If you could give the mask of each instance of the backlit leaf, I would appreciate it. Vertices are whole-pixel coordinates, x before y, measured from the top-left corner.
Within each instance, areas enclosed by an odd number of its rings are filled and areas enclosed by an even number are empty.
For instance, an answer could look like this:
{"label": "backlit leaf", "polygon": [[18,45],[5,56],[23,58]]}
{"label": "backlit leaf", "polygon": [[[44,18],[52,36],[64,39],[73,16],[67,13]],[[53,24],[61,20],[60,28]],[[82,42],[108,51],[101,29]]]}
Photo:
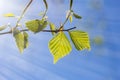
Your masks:
{"label": "backlit leaf", "polygon": [[26,22],[26,27],[31,31],[35,33],[42,31],[43,29],[47,27],[48,22],[46,20],[42,19],[43,20],[33,20]]}
{"label": "backlit leaf", "polygon": [[69,34],[71,39],[74,44],[75,48],[78,50],[82,50],[86,49],[90,50],[90,43],[89,38],[87,33],[82,31],[76,30],[72,31],[69,31]]}
{"label": "backlit leaf", "polygon": [[71,45],[68,39],[64,33],[62,32],[60,32],[52,38],[49,43],[49,47],[50,51],[52,54],[54,58],[54,63],[58,62],[57,61],[70,53],[72,49]]}
{"label": "backlit leaf", "polygon": [[7,25],[2,25],[4,26],[0,26],[0,31],[5,30],[7,27]]}
{"label": "backlit leaf", "polygon": [[24,38],[24,48],[27,48],[29,45],[28,38],[28,34],[25,32],[23,32]]}
{"label": "backlit leaf", "polygon": [[24,50],[24,49],[28,47],[28,34],[25,32],[20,32],[20,31],[16,29],[15,31],[14,29],[13,35],[15,39],[16,43],[17,46],[21,54]]}
{"label": "backlit leaf", "polygon": [[5,16],[3,17],[14,17],[16,16],[12,13],[8,13],[3,15]]}
{"label": "backlit leaf", "polygon": [[73,16],[78,19],[81,19],[82,17],[75,13],[73,13]]}
{"label": "backlit leaf", "polygon": [[[50,26],[50,30],[56,30],[56,26],[52,23],[50,23],[49,26]],[[52,35],[55,35],[57,33],[53,32],[52,31]]]}
{"label": "backlit leaf", "polygon": [[70,22],[72,22],[73,21],[72,14],[69,18]]}
{"label": "backlit leaf", "polygon": [[17,46],[18,47],[20,52],[22,53],[24,49],[24,36],[19,30],[15,30],[14,32],[14,36]]}
{"label": "backlit leaf", "polygon": [[43,16],[45,12],[43,11],[39,13],[39,16]]}

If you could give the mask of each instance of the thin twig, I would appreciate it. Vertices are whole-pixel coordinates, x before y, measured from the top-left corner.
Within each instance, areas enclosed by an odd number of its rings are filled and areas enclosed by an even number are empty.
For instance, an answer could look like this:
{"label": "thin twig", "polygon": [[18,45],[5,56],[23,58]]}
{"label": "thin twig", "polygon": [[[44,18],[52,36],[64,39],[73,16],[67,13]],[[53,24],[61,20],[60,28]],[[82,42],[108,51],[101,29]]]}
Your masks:
{"label": "thin twig", "polygon": [[73,0],[70,0],[70,4],[69,11],[70,11],[67,17],[63,23],[60,27],[59,30],[61,30],[67,22],[69,18],[71,15],[72,8],[73,2]]}
{"label": "thin twig", "polygon": [[46,16],[48,9],[46,9],[42,17],[43,18]]}
{"label": "thin twig", "polygon": [[19,23],[23,17],[26,11],[29,7],[33,1],[34,0],[30,0],[29,2],[21,14],[19,19],[17,20],[15,28],[17,28]]}
{"label": "thin twig", "polygon": [[67,32],[76,28],[77,27],[72,27],[72,28],[61,30],[44,30],[41,32],[57,32],[55,33],[62,31]]}
{"label": "thin twig", "polygon": [[[76,28],[77,27],[72,27],[72,28],[61,30],[42,30],[42,32],[57,32],[55,33],[62,31],[67,32]],[[0,35],[9,34],[13,33],[11,32],[13,31],[10,31],[6,32],[0,33]],[[24,30],[20,30],[20,32],[29,31],[28,29],[22,29]]]}
{"label": "thin twig", "polygon": [[45,5],[46,9],[42,17],[43,19],[46,15],[48,10],[48,5],[46,0],[43,0]]}
{"label": "thin twig", "polygon": [[70,0],[70,5],[69,9],[72,10],[73,2],[73,0]]}
{"label": "thin twig", "polygon": [[69,18],[71,13],[69,13],[68,16],[60,27],[59,30],[61,30],[67,22]]}
{"label": "thin twig", "polygon": [[11,31],[6,32],[0,33],[0,35],[9,34],[13,32]]}

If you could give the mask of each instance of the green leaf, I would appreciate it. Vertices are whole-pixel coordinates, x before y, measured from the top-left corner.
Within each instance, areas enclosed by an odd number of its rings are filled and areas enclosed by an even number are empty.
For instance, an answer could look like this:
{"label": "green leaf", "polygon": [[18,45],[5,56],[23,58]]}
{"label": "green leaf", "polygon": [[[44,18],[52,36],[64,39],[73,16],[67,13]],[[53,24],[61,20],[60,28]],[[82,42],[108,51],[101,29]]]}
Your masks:
{"label": "green leaf", "polygon": [[42,19],[43,20],[33,20],[26,22],[26,27],[31,31],[35,33],[42,31],[43,29],[47,27],[48,22],[46,20]]}
{"label": "green leaf", "polygon": [[82,17],[75,13],[73,13],[73,16],[78,19],[81,19]]}
{"label": "green leaf", "polygon": [[69,17],[70,22],[72,23],[73,20],[72,15]]}
{"label": "green leaf", "polygon": [[2,25],[4,26],[0,26],[0,31],[5,30],[7,27],[7,25]]}
{"label": "green leaf", "polygon": [[76,30],[72,31],[69,31],[69,34],[71,39],[74,44],[75,48],[78,50],[82,50],[86,49],[90,50],[90,43],[89,38],[87,33],[82,31]]}
{"label": "green leaf", "polygon": [[[56,26],[52,23],[50,23],[49,26],[50,26],[50,30],[56,30]],[[52,31],[52,35],[55,35],[57,33],[53,32]]]}
{"label": "green leaf", "polygon": [[43,11],[39,13],[39,16],[43,16],[45,12]]}
{"label": "green leaf", "polygon": [[20,32],[20,31],[16,29],[15,31],[14,29],[13,35],[15,39],[16,43],[17,46],[21,54],[22,52],[23,54],[24,49],[27,48],[29,43],[28,42],[28,34],[25,32]]}
{"label": "green leaf", "polygon": [[24,38],[24,48],[27,48],[29,45],[28,38],[28,34],[25,32],[23,32]]}
{"label": "green leaf", "polygon": [[52,38],[49,43],[49,47],[50,51],[52,54],[54,58],[54,63],[58,62],[57,61],[70,53],[72,49],[71,45],[68,39],[64,33],[62,32],[60,32]]}
{"label": "green leaf", "polygon": [[14,17],[16,16],[12,13],[8,13],[3,15],[5,16],[3,17]]}

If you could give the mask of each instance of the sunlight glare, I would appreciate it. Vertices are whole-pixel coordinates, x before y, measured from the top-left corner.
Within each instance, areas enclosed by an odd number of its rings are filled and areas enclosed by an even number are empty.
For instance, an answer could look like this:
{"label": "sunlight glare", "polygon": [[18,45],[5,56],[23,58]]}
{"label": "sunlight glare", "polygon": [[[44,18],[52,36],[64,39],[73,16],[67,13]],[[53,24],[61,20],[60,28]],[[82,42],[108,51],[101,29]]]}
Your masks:
{"label": "sunlight glare", "polygon": [[1,0],[0,3],[0,10],[3,10],[4,6],[6,0]]}

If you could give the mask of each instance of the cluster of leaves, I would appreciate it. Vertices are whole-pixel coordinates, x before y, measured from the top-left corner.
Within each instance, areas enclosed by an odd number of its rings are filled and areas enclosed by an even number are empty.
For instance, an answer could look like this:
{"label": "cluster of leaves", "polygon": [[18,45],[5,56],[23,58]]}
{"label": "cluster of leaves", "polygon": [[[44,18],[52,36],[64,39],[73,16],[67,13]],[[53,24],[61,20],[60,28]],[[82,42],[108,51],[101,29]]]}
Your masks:
{"label": "cluster of leaves", "polygon": [[[73,16],[78,19],[81,19],[82,17],[75,13],[72,9],[73,0],[70,0],[70,8],[67,13],[66,15],[66,19],[64,23],[59,26],[61,27],[57,28],[56,27],[52,22],[51,22],[46,19],[46,14],[48,7],[47,1],[45,0],[43,0],[45,4],[46,8],[46,9],[42,17],[42,19],[38,20],[39,19],[27,21],[26,22],[25,24],[27,29],[22,29],[24,28],[18,29],[20,28],[19,26],[19,22],[21,17],[17,19],[19,20],[18,21],[15,27],[14,27],[7,33],[13,33],[13,35],[15,39],[17,46],[20,52],[23,53],[24,49],[28,47],[29,46],[29,42],[28,37],[29,39],[29,34],[25,31],[30,31],[34,33],[38,33],[42,31],[49,32],[51,32],[53,36],[53,38],[49,41],[49,45],[48,46],[50,51],[54,58],[54,63],[58,62],[57,61],[70,53],[72,49],[72,46],[70,41],[64,32],[65,31],[67,31],[70,37],[70,38],[74,45],[76,49],[81,51],[82,50],[86,49],[90,50],[90,45],[89,40],[88,33],[84,32],[85,31],[76,30],[72,30],[72,27],[70,30],[70,28],[65,30],[64,27],[65,24],[68,20],[69,19],[71,23],[72,21],[72,16]],[[9,17],[15,17],[15,15],[11,13],[7,13],[9,14],[5,14],[4,16]],[[7,25],[0,27],[0,31],[5,30]],[[44,30],[48,25],[50,26],[50,30]],[[30,3],[29,4],[30,6]]]}

